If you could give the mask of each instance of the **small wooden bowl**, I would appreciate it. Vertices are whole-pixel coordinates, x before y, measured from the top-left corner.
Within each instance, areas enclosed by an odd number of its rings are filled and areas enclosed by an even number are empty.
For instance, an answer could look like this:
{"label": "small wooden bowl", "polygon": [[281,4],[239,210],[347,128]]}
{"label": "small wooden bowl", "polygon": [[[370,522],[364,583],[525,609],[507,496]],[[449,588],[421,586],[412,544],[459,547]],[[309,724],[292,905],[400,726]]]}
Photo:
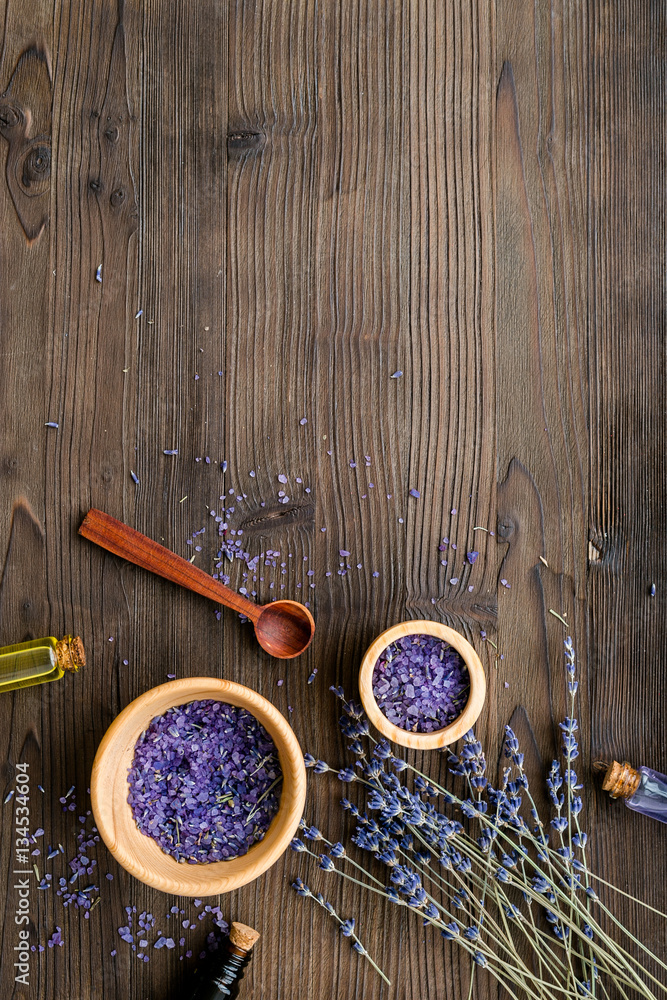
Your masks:
{"label": "small wooden bowl", "polygon": [[[436,749],[455,742],[474,725],[483,707],[486,691],[486,681],[483,666],[474,649],[460,633],[440,623],[424,620],[414,620],[400,623],[388,629],[377,637],[365,653],[360,669],[359,684],[361,701],[371,723],[385,736],[399,745],[420,750]],[[439,638],[457,650],[466,664],[470,679],[470,694],[463,712],[447,727],[430,733],[416,733],[401,729],[388,720],[379,707],[373,692],[373,673],[378,659],[386,647],[402,637],[418,634],[427,634]]]}
{"label": "small wooden bowl", "polygon": [[[98,830],[106,845],[122,867],[139,880],[162,891],[184,896],[210,896],[233,890],[255,879],[264,872],[283,854],[296,831],[303,812],[306,790],[306,773],[301,748],[288,722],[271,703],[254,691],[237,683],[210,677],[201,677],[172,681],[151,689],[129,704],[113,722],[102,739],[93,764],[91,780],[92,809]],[[161,715],[171,707],[202,699],[212,699],[245,708],[259,720],[275,743],[283,775],[283,785],[278,811],[262,840],[252,846],[246,854],[234,860],[203,864],[180,863],[162,851],[153,839],[138,830],[128,803],[128,771],[132,764],[136,742],[154,717]]]}

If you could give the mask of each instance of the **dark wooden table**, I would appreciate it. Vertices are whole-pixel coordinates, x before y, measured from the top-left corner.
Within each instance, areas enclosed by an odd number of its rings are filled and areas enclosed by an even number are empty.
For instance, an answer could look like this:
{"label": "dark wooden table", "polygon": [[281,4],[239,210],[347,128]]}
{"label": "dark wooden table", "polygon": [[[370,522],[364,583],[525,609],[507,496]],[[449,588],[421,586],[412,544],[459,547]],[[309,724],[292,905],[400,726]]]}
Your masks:
{"label": "dark wooden table", "polygon": [[[658,2],[508,2],[190,2],[0,0],[0,156],[6,167],[0,187],[0,532],[5,559],[0,596],[0,641],[73,631],[84,638],[89,663],[79,676],[0,697],[3,797],[14,787],[17,763],[30,765],[30,818],[66,855],[37,865],[59,878],[74,850],[95,750],[109,723],[134,697],[171,675],[220,675],[254,687],[287,713],[304,749],[337,763],[346,759],[332,683],[354,694],[357,666],[370,639],[394,621],[427,616],[462,630],[485,660],[489,697],[477,728],[495,772],[503,725],[513,718],[536,773],[556,752],[565,705],[561,613],[575,641],[580,669],[584,791],[595,870],[664,910],[667,829],[608,801],[590,774],[591,760],[610,755],[667,771],[665,453],[665,5]],[[469,963],[415,917],[332,882],[290,851],[265,877],[219,900],[225,913],[263,932],[242,996],[259,998],[437,998],[467,995]],[[59,925],[66,944],[32,954],[29,988],[15,983],[14,808],[1,808],[2,997],[159,1000],[176,996],[212,926],[209,915],[188,932],[188,948],[154,951],[145,964],[117,936],[128,905],[152,911],[165,929],[171,905],[196,913],[192,903],[156,893],[123,873],[101,844],[97,849],[102,899],[88,918],[30,883],[31,941],[43,945]],[[288,665],[267,658],[235,616],[103,553],[76,535],[91,505],[111,513],[212,572],[220,546],[215,519],[223,493],[248,554],[279,550],[280,558],[247,584],[263,602],[281,594],[309,601],[319,626],[310,652]],[[330,895],[344,916],[357,915],[361,935],[394,982],[389,989],[354,955],[324,913],[288,888],[297,874]],[[310,783],[306,815],[337,839],[344,830],[338,782],[323,775]],[[664,958],[665,923],[626,901],[616,911]],[[444,757],[416,757],[430,773],[446,778]],[[223,565],[234,587],[244,586],[242,559]],[[74,785],[78,810],[64,813],[58,800]],[[478,977],[475,997],[497,994],[493,981]],[[472,547],[481,553],[473,568],[463,558]]]}

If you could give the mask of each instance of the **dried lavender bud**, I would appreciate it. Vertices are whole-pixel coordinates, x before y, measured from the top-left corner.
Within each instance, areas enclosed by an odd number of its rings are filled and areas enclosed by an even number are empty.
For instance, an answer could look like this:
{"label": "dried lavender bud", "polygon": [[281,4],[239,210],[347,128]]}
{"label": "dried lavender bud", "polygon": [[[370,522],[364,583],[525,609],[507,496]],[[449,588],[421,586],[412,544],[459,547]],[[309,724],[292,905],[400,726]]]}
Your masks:
{"label": "dried lavender bud", "polygon": [[264,728],[253,715],[244,709],[212,700],[202,700],[175,707],[153,719],[136,744],[133,765],[128,774],[130,789],[128,799],[138,828],[156,841],[163,850],[181,862],[206,863],[231,859],[242,855],[265,834],[278,808],[282,775],[275,746]]}
{"label": "dried lavender bud", "polygon": [[470,682],[467,668],[459,653],[451,646],[435,636],[416,634],[403,637],[386,647],[378,659],[373,674],[373,693],[380,709],[390,722],[407,731],[429,733],[446,727],[459,715],[465,706],[468,697]]}

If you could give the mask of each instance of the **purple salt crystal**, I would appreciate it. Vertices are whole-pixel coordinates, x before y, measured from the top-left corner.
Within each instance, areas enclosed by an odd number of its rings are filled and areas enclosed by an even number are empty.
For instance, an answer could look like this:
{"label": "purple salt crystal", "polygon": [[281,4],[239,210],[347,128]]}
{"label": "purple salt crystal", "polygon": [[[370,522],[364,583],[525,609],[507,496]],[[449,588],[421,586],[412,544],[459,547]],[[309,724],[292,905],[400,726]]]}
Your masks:
{"label": "purple salt crystal", "polygon": [[417,634],[404,637],[391,644],[379,656],[373,675],[373,693],[383,714],[398,727],[415,732],[433,732],[450,724],[461,712],[468,698],[469,678],[467,667],[456,650],[435,636]]}
{"label": "purple salt crystal", "polygon": [[208,699],[175,707],[153,720],[136,744],[133,764],[128,777],[130,788],[128,799],[139,830],[153,838],[164,851],[182,861],[193,863],[205,863],[231,859],[245,854],[251,845],[263,837],[278,807],[281,772],[274,744],[264,729],[248,711]]}
{"label": "purple salt crystal", "polygon": [[475,563],[479,555],[479,551],[469,551],[467,554],[467,560],[471,565]]}
{"label": "purple salt crystal", "polygon": [[412,488],[409,491],[409,495],[417,499],[421,498],[420,497],[420,494],[416,489]]}

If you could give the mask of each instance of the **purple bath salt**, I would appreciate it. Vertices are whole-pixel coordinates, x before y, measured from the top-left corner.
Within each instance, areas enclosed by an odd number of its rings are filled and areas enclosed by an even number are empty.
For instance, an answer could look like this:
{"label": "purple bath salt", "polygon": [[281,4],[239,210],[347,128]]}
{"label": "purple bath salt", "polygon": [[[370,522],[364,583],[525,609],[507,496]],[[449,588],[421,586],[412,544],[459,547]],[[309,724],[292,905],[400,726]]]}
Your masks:
{"label": "purple bath salt", "polygon": [[379,708],[388,720],[401,729],[419,733],[430,733],[444,728],[460,715],[468,699],[470,684],[468,669],[459,653],[450,645],[437,637],[425,634],[414,634],[400,638],[385,648],[378,659],[373,672],[373,693]]}
{"label": "purple bath salt", "polygon": [[275,744],[259,721],[247,710],[214,700],[200,700],[171,708],[163,715],[154,718],[137,742],[132,766],[128,774],[129,792],[128,801],[139,830],[156,841],[163,851],[183,863],[211,863],[243,856],[254,843],[262,839],[278,809],[282,776]]}

